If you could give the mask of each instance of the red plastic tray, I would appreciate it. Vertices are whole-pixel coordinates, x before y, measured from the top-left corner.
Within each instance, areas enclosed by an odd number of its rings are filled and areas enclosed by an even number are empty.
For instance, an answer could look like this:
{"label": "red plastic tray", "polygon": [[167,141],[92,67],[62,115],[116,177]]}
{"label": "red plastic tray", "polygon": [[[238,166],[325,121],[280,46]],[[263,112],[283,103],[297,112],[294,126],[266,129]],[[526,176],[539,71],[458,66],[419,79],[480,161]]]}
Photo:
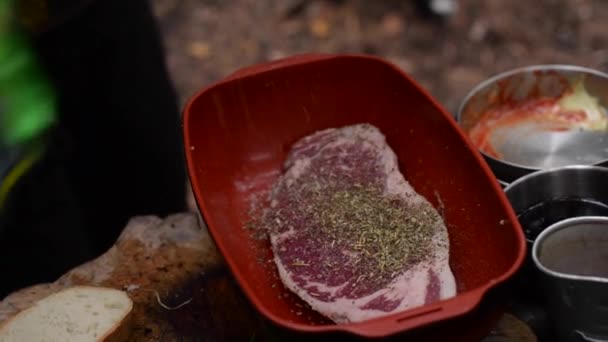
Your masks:
{"label": "red plastic tray", "polygon": [[[458,317],[474,310],[489,290],[507,281],[522,264],[526,249],[523,233],[514,213],[498,183],[480,155],[448,113],[413,80],[392,65],[377,57],[352,55],[301,55],[243,69],[195,94],[186,106],[183,119],[186,157],[195,197],[210,232],[237,281],[248,298],[263,315],[281,327],[302,332],[346,332],[365,337],[382,337]],[[343,126],[366,121],[379,127],[398,156],[400,170],[416,190],[438,207],[442,206],[450,238],[450,264],[456,279],[458,292],[457,297],[366,322],[340,325],[317,319],[313,312],[303,312],[294,295],[288,300],[279,297],[287,291],[276,283],[276,276],[257,259],[259,249],[268,247],[257,243],[244,228],[254,196],[268,190],[281,171],[281,166],[291,146],[297,139],[321,129]]]}

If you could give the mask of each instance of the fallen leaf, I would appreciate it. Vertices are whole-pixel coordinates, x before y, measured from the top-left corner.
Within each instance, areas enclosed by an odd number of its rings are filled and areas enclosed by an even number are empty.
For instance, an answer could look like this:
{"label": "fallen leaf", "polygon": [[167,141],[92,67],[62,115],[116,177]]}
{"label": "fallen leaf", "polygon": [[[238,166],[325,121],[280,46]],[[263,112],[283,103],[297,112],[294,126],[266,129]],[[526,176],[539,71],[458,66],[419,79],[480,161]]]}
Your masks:
{"label": "fallen leaf", "polygon": [[471,26],[470,31],[469,29],[468,35],[469,39],[474,42],[480,42],[485,38],[488,31],[488,26],[486,22],[482,20],[476,20]]}
{"label": "fallen leaf", "polygon": [[188,49],[188,53],[193,57],[200,59],[204,59],[208,57],[209,57],[211,50],[209,44],[206,42],[198,41],[196,41],[189,44]]}
{"label": "fallen leaf", "polygon": [[402,17],[396,14],[392,13],[384,16],[381,22],[382,31],[388,36],[394,36],[399,34],[403,32],[405,27]]}
{"label": "fallen leaf", "polygon": [[329,34],[330,30],[330,26],[327,20],[326,20],[322,18],[316,18],[311,21],[309,26],[311,34],[316,37],[319,38],[327,38]]}
{"label": "fallen leaf", "polygon": [[404,57],[395,56],[391,56],[387,58],[405,72],[407,73],[411,73],[415,71],[415,67],[414,63],[410,60]]}
{"label": "fallen leaf", "polygon": [[287,53],[283,52],[285,51],[277,50],[271,50],[268,54],[268,60],[274,60],[281,59],[287,57]]}

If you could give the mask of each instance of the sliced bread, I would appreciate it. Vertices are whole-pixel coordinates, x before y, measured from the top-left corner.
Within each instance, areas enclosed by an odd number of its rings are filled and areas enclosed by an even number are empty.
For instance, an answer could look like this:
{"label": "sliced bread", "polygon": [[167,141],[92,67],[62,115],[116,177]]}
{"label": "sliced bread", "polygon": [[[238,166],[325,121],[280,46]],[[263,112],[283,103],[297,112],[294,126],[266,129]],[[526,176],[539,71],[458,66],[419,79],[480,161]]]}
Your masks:
{"label": "sliced bread", "polygon": [[38,301],[31,307],[20,312],[0,325],[0,342],[26,341],[37,342],[72,341],[76,342],[101,341],[125,341],[130,333],[129,320],[133,306],[133,302],[125,292],[111,288],[84,286],[76,286],[61,290]]}

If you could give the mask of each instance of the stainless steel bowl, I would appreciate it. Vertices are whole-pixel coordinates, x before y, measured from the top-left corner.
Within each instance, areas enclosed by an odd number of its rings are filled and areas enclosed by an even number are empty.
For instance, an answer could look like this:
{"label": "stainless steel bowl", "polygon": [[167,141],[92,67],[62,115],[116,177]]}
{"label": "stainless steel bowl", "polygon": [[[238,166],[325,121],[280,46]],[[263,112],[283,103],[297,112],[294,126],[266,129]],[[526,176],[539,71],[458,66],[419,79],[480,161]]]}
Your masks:
{"label": "stainless steel bowl", "polygon": [[[494,76],[481,83],[471,90],[462,102],[456,116],[457,121],[466,133],[479,121],[484,112],[495,106],[503,104],[501,99],[508,99],[510,104],[541,96],[557,97],[576,80],[582,78],[587,92],[598,99],[601,105],[608,108],[608,75],[593,69],[568,65],[537,65],[511,70]],[[554,132],[536,135],[526,134],[512,130],[497,149],[500,153],[500,159],[481,152],[498,179],[503,183],[510,183],[518,178],[535,171],[570,165],[608,165],[608,132]]]}

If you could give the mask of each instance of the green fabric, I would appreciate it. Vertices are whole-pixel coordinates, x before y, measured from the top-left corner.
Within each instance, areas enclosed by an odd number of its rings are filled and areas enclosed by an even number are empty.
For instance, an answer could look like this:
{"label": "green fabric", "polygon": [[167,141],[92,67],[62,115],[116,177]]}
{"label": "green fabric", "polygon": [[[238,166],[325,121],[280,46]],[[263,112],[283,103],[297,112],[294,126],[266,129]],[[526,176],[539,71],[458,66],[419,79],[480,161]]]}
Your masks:
{"label": "green fabric", "polygon": [[24,37],[11,25],[10,6],[11,0],[0,0],[0,143],[8,147],[28,142],[54,123],[56,106],[53,90],[38,65],[34,55]]}

